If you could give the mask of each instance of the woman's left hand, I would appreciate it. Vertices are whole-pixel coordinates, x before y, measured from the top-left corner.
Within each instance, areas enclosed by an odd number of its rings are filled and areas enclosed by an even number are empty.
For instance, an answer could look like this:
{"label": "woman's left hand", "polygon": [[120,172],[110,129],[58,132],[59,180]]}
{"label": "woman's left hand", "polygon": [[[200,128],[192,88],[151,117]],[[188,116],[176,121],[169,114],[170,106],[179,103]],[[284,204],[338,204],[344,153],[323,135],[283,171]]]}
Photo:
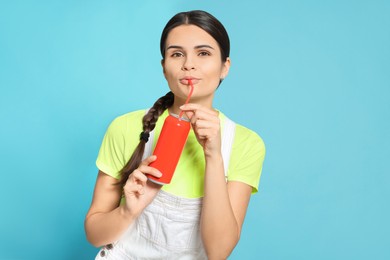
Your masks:
{"label": "woman's left hand", "polygon": [[179,108],[184,111],[190,120],[191,124],[196,136],[198,141],[203,148],[206,157],[221,153],[221,140],[220,121],[218,116],[218,112],[212,109],[197,104],[189,103],[184,105]]}

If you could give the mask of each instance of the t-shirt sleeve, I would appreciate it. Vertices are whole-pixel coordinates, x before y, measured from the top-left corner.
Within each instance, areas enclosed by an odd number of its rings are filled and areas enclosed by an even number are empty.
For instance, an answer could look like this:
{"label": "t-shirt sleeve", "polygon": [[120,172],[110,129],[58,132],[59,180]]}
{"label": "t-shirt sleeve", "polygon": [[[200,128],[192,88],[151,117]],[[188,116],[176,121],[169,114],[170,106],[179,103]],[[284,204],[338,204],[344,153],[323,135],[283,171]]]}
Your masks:
{"label": "t-shirt sleeve", "polygon": [[261,137],[251,130],[237,124],[236,130],[228,172],[228,181],[237,181],[245,183],[252,187],[252,193],[257,193],[263,166],[263,162],[265,157],[266,150],[265,149],[265,145]]}
{"label": "t-shirt sleeve", "polygon": [[119,180],[121,170],[127,162],[125,151],[126,141],[125,134],[126,136],[126,122],[123,118],[119,117],[112,121],[107,130],[104,136],[99,152],[96,162],[96,166],[97,166],[99,170]]}

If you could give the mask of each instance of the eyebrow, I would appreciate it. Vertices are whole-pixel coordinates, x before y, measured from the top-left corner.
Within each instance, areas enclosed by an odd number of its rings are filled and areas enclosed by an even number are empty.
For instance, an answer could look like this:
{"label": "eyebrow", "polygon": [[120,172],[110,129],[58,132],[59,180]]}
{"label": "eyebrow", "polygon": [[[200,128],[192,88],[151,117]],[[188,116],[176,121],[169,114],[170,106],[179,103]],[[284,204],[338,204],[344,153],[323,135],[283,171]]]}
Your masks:
{"label": "eyebrow", "polygon": [[[209,45],[205,45],[205,44],[203,45],[198,45],[194,47],[194,49],[209,48],[214,50],[214,48]],[[168,46],[166,50],[171,49],[183,49],[183,47],[181,46],[175,45],[172,45]]]}

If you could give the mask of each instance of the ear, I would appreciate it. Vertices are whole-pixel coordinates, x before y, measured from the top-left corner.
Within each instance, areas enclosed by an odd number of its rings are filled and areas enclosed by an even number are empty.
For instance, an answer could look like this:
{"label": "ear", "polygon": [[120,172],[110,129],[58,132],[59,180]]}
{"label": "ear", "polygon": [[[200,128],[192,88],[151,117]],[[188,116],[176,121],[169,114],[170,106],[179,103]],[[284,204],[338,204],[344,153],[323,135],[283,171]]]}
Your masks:
{"label": "ear", "polygon": [[223,79],[226,78],[229,72],[230,66],[231,66],[231,62],[230,57],[227,57],[226,61],[222,64],[221,77],[219,78]]}
{"label": "ear", "polygon": [[166,78],[166,74],[164,60],[163,58],[161,61],[161,63],[163,70],[164,77]]}

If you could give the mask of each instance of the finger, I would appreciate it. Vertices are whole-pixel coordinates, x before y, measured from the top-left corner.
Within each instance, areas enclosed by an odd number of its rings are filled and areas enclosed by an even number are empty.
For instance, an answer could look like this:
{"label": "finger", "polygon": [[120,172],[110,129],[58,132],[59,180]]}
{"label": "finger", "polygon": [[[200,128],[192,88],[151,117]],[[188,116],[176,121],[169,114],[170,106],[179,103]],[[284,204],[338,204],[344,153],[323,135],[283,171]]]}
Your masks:
{"label": "finger", "polygon": [[158,178],[162,176],[162,173],[157,169],[153,167],[145,165],[139,165],[141,166],[137,169],[140,171],[144,174],[146,174],[154,176]]}
{"label": "finger", "polygon": [[137,185],[133,185],[125,186],[124,188],[124,192],[127,196],[142,195],[145,193],[145,187],[139,184]]}
{"label": "finger", "polygon": [[130,176],[132,179],[130,180],[134,183],[142,183],[144,185],[146,184],[147,178],[143,172],[138,169],[134,170]]}
{"label": "finger", "polygon": [[186,116],[191,120],[194,115],[194,112],[192,111],[185,111]]}
{"label": "finger", "polygon": [[149,165],[149,164],[157,159],[157,156],[153,155],[151,156],[150,156],[143,160],[140,165]]}
{"label": "finger", "polygon": [[209,117],[211,116],[205,117],[201,115],[195,115],[197,116],[193,116],[191,120],[191,123],[194,129],[199,128],[211,128],[220,129],[220,121],[219,117],[213,117],[215,116]]}
{"label": "finger", "polygon": [[185,110],[186,115],[190,120],[192,124],[198,119],[203,119],[214,120],[218,119],[219,112],[216,111],[212,109],[196,104],[187,104],[180,107],[184,112]]}
{"label": "finger", "polygon": [[208,108],[201,105],[192,103],[187,103],[189,104],[185,104],[181,106],[180,105],[180,109],[187,112],[188,111],[192,111],[196,113],[198,111],[202,111],[206,113],[211,115],[218,116],[219,112],[213,109]]}
{"label": "finger", "polygon": [[194,123],[195,128],[198,129],[208,129],[212,130],[219,131],[220,127],[220,125],[219,123],[206,120],[196,120]]}
{"label": "finger", "polygon": [[145,189],[143,185],[137,185],[138,190],[137,188],[137,190],[138,194],[143,195],[145,193]]}
{"label": "finger", "polygon": [[218,132],[216,130],[212,129],[199,129],[197,132],[198,137],[201,139],[214,140],[215,137],[218,137]]}
{"label": "finger", "polygon": [[123,188],[124,193],[129,195],[136,194],[142,194],[144,191],[144,186],[142,183],[138,182],[132,182],[128,180]]}
{"label": "finger", "polygon": [[202,106],[198,104],[190,103],[186,103],[188,104],[185,104],[179,107],[180,109],[184,111],[193,110],[197,110],[201,108]]}
{"label": "finger", "polygon": [[218,115],[214,113],[210,113],[209,111],[200,110],[196,110],[194,113],[193,117],[192,115],[191,122],[193,123],[197,120],[206,120],[212,122],[219,123],[219,119]]}

